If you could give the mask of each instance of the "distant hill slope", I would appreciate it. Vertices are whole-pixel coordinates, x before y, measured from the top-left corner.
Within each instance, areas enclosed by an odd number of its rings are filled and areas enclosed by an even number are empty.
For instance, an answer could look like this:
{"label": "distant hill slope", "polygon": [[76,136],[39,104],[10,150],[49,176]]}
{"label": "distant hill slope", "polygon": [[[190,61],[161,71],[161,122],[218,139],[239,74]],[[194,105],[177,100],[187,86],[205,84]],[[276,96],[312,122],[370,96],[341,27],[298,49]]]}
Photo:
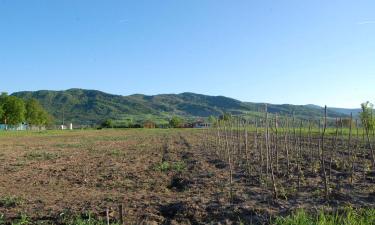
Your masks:
{"label": "distant hill slope", "polygon": [[354,109],[338,108],[331,108],[332,110],[337,112],[340,113],[350,116],[348,115],[352,114],[353,116],[354,117],[358,117],[360,112],[362,112],[362,109]]}
{"label": "distant hill slope", "polygon": [[[218,116],[225,112],[236,114],[240,114],[252,112],[258,112],[264,110],[264,103],[258,103],[242,102],[234,99],[221,96],[210,96],[192,93],[172,94],[164,94],[152,96],[143,95],[139,94],[127,96],[114,95],[94,90],[74,89],[70,89],[65,91],[46,91],[46,90],[31,92],[18,92],[11,94],[25,99],[30,98],[35,98],[55,117],[57,121],[61,121],[64,114],[65,121],[81,124],[87,124],[98,123],[109,118],[119,120],[130,116],[139,117],[143,115],[150,115],[166,119],[174,115],[178,115],[186,117],[207,117],[211,115]],[[268,107],[269,112],[283,115],[295,113],[296,116],[305,118],[318,117],[322,115],[322,108],[305,106],[291,105],[279,105],[269,104]],[[328,113],[330,117],[343,117],[347,115],[342,109],[338,109],[334,110],[330,109]]]}
{"label": "distant hill slope", "polygon": [[[330,110],[337,113],[342,114],[346,116],[350,116],[352,113],[353,117],[358,118],[361,111],[363,110],[360,108],[341,108],[329,107],[329,111]],[[315,105],[310,104],[306,106],[312,109],[319,109],[323,110],[323,107]]]}

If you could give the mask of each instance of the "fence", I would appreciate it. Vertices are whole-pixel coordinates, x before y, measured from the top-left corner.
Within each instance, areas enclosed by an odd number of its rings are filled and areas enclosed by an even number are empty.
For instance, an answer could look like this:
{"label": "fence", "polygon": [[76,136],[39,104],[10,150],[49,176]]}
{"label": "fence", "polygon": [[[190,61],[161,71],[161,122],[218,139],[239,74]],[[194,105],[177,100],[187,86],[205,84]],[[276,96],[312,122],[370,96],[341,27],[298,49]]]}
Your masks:
{"label": "fence", "polygon": [[16,125],[10,125],[0,124],[0,130],[8,130],[17,131],[26,130],[28,129],[28,125],[24,124]]}

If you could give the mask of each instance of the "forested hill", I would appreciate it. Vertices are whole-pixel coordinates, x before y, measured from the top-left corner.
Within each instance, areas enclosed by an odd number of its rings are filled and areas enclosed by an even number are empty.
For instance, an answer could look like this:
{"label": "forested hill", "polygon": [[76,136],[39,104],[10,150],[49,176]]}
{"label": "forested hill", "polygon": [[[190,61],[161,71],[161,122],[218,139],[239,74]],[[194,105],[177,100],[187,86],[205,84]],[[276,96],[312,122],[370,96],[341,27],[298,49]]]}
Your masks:
{"label": "forested hill", "polygon": [[[143,119],[148,118],[168,119],[173,115],[177,115],[190,118],[197,117],[207,117],[211,115],[217,116],[224,113],[241,114],[256,114],[264,109],[264,103],[258,103],[242,102],[234,99],[221,96],[210,96],[192,93],[172,94],[163,94],[152,96],[148,96],[139,94],[127,96],[114,95],[94,90],[74,89],[70,89],[65,91],[49,91],[45,90],[32,92],[18,92],[11,94],[24,99],[31,98],[35,98],[44,106],[46,110],[54,116],[58,123],[64,117],[66,122],[71,122],[79,124],[86,124],[99,123],[106,119],[110,119],[121,120],[125,118]],[[294,112],[296,116],[307,118],[315,118],[322,115],[322,107],[307,105],[282,105],[268,104],[268,109],[270,113],[277,113],[281,115],[290,114]],[[329,109],[328,113],[330,117],[344,117],[348,115],[344,109]]]}

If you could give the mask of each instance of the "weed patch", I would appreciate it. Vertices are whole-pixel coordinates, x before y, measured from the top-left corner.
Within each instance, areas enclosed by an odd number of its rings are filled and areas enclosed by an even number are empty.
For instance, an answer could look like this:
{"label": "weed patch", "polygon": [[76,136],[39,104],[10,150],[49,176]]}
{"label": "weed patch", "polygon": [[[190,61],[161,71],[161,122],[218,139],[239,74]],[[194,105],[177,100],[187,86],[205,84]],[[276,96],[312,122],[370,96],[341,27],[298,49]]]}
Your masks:
{"label": "weed patch", "polygon": [[155,169],[156,171],[165,172],[171,171],[180,172],[184,171],[186,168],[186,164],[183,162],[172,162],[174,163],[167,162],[165,161],[156,166]]}
{"label": "weed patch", "polygon": [[109,155],[115,157],[119,157],[124,156],[124,152],[118,149],[113,149],[115,150],[111,150],[109,153]]}
{"label": "weed patch", "polygon": [[[18,206],[22,204],[22,199],[18,197],[14,196],[4,196],[6,197],[1,197],[0,200],[0,207],[11,208]],[[1,218],[0,216],[0,222],[1,220],[2,216]]]}
{"label": "weed patch", "polygon": [[356,210],[351,208],[346,208],[346,209],[332,213],[327,213],[322,211],[315,215],[309,214],[303,210],[299,210],[295,213],[289,216],[285,217],[280,217],[276,219],[274,224],[281,225],[308,225],[312,224],[327,225],[345,224],[352,225],[358,224],[365,225],[371,225],[375,224],[375,209],[360,209]]}
{"label": "weed patch", "polygon": [[59,158],[59,155],[57,153],[43,152],[32,152],[25,154],[24,157],[29,160],[36,160],[40,161],[45,160],[51,160]]}

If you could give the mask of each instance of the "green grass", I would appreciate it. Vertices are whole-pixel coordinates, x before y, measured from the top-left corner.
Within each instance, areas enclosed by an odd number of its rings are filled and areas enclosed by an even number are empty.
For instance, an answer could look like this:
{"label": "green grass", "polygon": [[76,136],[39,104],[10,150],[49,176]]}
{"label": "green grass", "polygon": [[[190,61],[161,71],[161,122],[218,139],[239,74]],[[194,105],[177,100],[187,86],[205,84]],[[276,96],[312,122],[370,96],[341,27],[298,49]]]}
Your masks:
{"label": "green grass", "polygon": [[[15,207],[20,205],[21,203],[22,205],[22,199],[18,197],[14,196],[3,196],[5,197],[0,197],[0,207],[9,208]],[[0,220],[1,222],[1,218],[0,216]]]}
{"label": "green grass", "polygon": [[11,223],[13,225],[27,225],[32,224],[31,220],[30,219],[26,214],[22,214],[20,219],[17,220]]}
{"label": "green grass", "polygon": [[161,163],[155,167],[155,170],[158,171],[165,172],[172,171],[181,172],[185,170],[186,168],[186,166],[184,162],[177,162],[171,163],[167,162],[163,162]]}
{"label": "green grass", "polygon": [[55,153],[46,152],[42,152],[32,151],[34,152],[30,152],[24,155],[25,158],[29,160],[36,160],[40,161],[45,160],[51,160],[59,158],[59,155]]}
{"label": "green grass", "polygon": [[[70,215],[66,215],[64,214],[60,221],[62,224],[71,225],[107,225],[107,222],[105,218],[100,219],[95,217],[90,213],[88,213],[78,216]],[[116,222],[110,221],[110,224],[113,225],[120,225],[120,224]]]}
{"label": "green grass", "polygon": [[[19,137],[17,136],[24,137],[30,137],[28,136],[35,137],[43,137],[56,136],[60,136],[63,134],[69,134],[84,133],[88,130],[74,129],[76,130],[64,130],[52,129],[50,130],[37,131],[29,130],[22,130],[18,131],[8,130],[9,131],[0,130],[0,137]],[[98,131],[95,129],[90,129],[90,131]]]}
{"label": "green grass", "polygon": [[122,151],[118,149],[114,149],[110,151],[109,154],[110,156],[117,157],[121,157],[125,155],[126,154]]}
{"label": "green grass", "polygon": [[289,216],[285,217],[280,217],[276,218],[272,224],[279,225],[339,225],[371,225],[375,224],[375,208],[365,209],[357,209],[357,210],[350,208],[346,208],[333,213],[328,213],[321,211],[316,215],[309,214],[303,210],[299,210],[293,214]]}
{"label": "green grass", "polygon": [[[84,216],[79,216],[66,218],[62,218],[62,224],[73,225],[107,225],[107,221],[104,219],[98,219],[91,216],[91,214],[88,214]],[[4,214],[0,214],[0,225],[10,224],[13,225],[23,225],[40,224],[35,221],[31,221],[33,220],[28,216],[27,215],[22,213],[21,215],[20,213],[20,217],[21,218],[10,221],[6,221]],[[110,221],[110,225],[119,225],[119,223]],[[45,223],[40,223],[43,224]]]}
{"label": "green grass", "polygon": [[[107,225],[107,221],[105,220],[100,220],[93,218],[90,215],[89,218],[85,219],[85,218],[78,217],[69,221],[66,222],[66,224],[71,225]],[[109,223],[112,225],[119,225],[119,223],[111,222]]]}
{"label": "green grass", "polygon": [[59,144],[55,144],[54,147],[63,148],[81,148],[82,146],[82,144],[80,143],[67,143],[69,144],[63,143],[57,143]]}

